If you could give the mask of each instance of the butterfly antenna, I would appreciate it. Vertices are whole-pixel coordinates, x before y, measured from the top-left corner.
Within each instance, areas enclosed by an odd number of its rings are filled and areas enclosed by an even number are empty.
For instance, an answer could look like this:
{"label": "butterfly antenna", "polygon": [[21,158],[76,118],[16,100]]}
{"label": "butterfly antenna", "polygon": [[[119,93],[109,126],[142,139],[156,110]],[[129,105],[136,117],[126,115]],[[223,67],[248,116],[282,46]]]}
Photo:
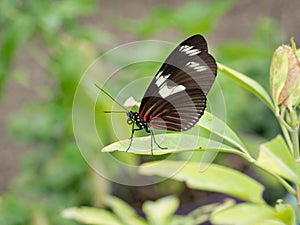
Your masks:
{"label": "butterfly antenna", "polygon": [[[116,103],[127,112],[129,112],[125,107],[118,102],[107,92],[96,84],[94,85],[105,94],[112,100]],[[108,113],[110,112],[108,111],[104,111],[106,112],[104,113]],[[109,111],[112,112],[115,112],[113,111]]]}
{"label": "butterfly antenna", "polygon": [[125,113],[127,112],[121,111],[104,111],[104,113]]}

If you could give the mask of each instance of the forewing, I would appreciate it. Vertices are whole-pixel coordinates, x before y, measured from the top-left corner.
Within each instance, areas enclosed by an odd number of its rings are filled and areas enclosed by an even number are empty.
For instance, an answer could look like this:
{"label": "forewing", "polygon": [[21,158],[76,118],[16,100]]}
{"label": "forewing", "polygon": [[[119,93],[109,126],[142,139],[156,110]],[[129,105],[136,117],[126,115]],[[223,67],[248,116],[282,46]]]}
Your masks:
{"label": "forewing", "polygon": [[[145,121],[149,121],[151,126],[157,129],[177,131],[182,131],[187,130],[194,126],[198,122],[199,118],[203,115],[206,105],[206,96],[202,91],[197,85],[192,83],[195,80],[191,79],[192,78],[188,79],[188,75],[182,72],[182,77],[187,76],[183,85],[189,84],[188,90],[183,90],[179,89],[177,84],[169,80],[165,83],[169,84],[171,83],[174,85],[167,85],[163,87],[160,91],[166,91],[159,94],[160,95],[168,94],[169,95],[164,97],[158,96],[153,96],[145,97],[146,105],[141,108],[141,111],[144,112],[141,118]],[[149,106],[146,111],[147,104]],[[177,92],[176,90],[181,90]]]}
{"label": "forewing", "polygon": [[139,113],[141,118],[145,121],[149,121],[151,126],[157,129],[178,130],[187,130],[194,126],[203,114],[206,104],[206,96],[214,81],[216,74],[216,64],[214,58],[208,54],[206,40],[200,35],[194,35],[177,46],[166,60],[150,84],[142,100]]}

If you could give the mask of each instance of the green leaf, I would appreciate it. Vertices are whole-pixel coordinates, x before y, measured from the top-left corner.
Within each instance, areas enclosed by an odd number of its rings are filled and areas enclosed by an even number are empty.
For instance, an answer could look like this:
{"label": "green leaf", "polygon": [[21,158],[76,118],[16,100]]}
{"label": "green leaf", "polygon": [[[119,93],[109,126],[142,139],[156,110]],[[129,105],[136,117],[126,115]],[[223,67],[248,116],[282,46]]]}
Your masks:
{"label": "green leaf", "polygon": [[179,205],[179,201],[176,197],[172,196],[168,196],[163,198],[162,198],[154,202],[152,201],[146,201],[143,205],[143,210],[147,217],[150,224],[157,225],[163,225],[168,224],[171,220],[173,215],[176,211]]}
{"label": "green leaf", "polygon": [[[221,120],[214,116],[209,112],[205,112],[203,116],[196,126],[209,132],[215,135],[214,137],[210,136],[210,138],[204,137],[197,137],[193,135],[182,133],[170,133],[162,135],[155,135],[155,138],[162,141],[160,145],[162,146],[166,146],[169,148],[165,150],[158,149],[156,145],[152,146],[154,147],[153,151],[154,155],[160,155],[173,153],[178,152],[190,151],[194,150],[201,151],[224,152],[232,153],[237,154],[251,162],[255,161],[249,154],[245,147],[243,143],[233,130],[225,123]],[[150,150],[151,136],[144,137],[135,137],[129,152],[132,152],[136,154],[151,154]],[[122,151],[126,151],[129,144],[129,139],[113,143],[107,146],[102,149],[103,152]],[[232,147],[222,143],[225,140],[234,147]],[[210,140],[217,137],[218,140]]]}
{"label": "green leaf", "polygon": [[[208,138],[202,137],[197,137],[193,135],[184,134],[180,133],[174,133],[170,134],[165,134],[155,135],[155,138],[161,146],[166,146],[169,148],[163,150],[158,148],[156,145],[153,145],[153,155],[160,155],[190,151],[203,151],[222,152],[233,153],[245,158],[250,161],[250,159],[242,152],[234,148],[217,141],[212,140]],[[143,137],[135,137],[129,151],[136,154],[149,155],[151,154],[150,148],[151,150],[150,142],[151,144],[151,136],[145,136]],[[130,143],[129,139],[118,141],[103,148],[101,152],[126,151]]]}
{"label": "green leaf", "polygon": [[278,202],[275,207],[279,218],[287,224],[296,224],[296,217],[295,212],[292,206],[287,204],[283,204],[282,201],[283,200],[278,200]]}
{"label": "green leaf", "polygon": [[73,219],[77,221],[85,224],[100,225],[125,225],[120,221],[118,220],[114,214],[106,210],[89,207],[72,207],[74,208],[70,208],[63,210],[61,214],[63,218],[69,219]]}
{"label": "green leaf", "polygon": [[275,209],[269,206],[264,204],[259,204],[243,203],[221,211],[216,213],[211,216],[211,222],[214,224],[220,224],[245,225],[277,225],[275,224],[282,225],[294,225],[297,223],[285,223],[280,217],[282,216]]}
{"label": "green leaf", "polygon": [[273,174],[278,175],[286,179],[295,183],[300,184],[300,173],[299,168],[296,164],[285,142],[282,137],[283,136],[278,135],[278,136],[269,142],[265,143],[260,146],[260,150],[258,158],[256,164],[260,167]]}
{"label": "green leaf", "polygon": [[270,97],[264,88],[258,83],[254,80],[245,75],[234,70],[219,63],[217,63],[218,69],[220,71],[237,82],[242,86],[251,92],[259,98],[274,112],[275,112],[275,108],[273,103]]}
{"label": "green leaf", "polygon": [[186,217],[192,221],[194,222],[190,224],[202,224],[210,219],[212,213],[215,212],[219,211],[232,206],[235,204],[235,201],[231,199],[227,199],[222,203],[215,203],[202,206],[197,208],[189,213]]}
{"label": "green leaf", "polygon": [[222,166],[214,164],[210,165],[205,171],[200,171],[199,163],[188,162],[184,165],[179,161],[175,161],[166,160],[162,161],[156,162],[151,162],[143,164],[140,168],[140,173],[147,175],[157,175],[170,178],[177,180],[186,182],[187,186],[191,188],[210,191],[218,192],[228,194],[233,196],[247,201],[259,203],[263,203],[264,201],[262,197],[262,194],[264,187],[259,183],[238,171]]}
{"label": "green leaf", "polygon": [[248,153],[244,144],[235,132],[225,123],[221,120],[210,113],[209,112],[205,112],[203,116],[197,125],[206,130],[212,133],[225,140],[233,146],[244,152],[246,154],[251,158],[251,157]]}
{"label": "green leaf", "polygon": [[108,195],[105,199],[105,205],[112,209],[113,211],[120,219],[122,221],[126,224],[131,225],[145,225],[147,224],[142,218],[138,216],[133,208],[125,202],[118,198],[113,196]]}

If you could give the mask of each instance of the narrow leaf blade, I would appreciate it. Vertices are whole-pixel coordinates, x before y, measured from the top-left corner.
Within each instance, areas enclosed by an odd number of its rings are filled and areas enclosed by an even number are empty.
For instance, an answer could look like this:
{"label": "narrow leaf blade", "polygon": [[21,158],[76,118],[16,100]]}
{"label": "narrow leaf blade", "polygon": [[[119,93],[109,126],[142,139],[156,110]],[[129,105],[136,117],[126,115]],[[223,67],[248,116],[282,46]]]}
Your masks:
{"label": "narrow leaf blade", "polygon": [[[158,162],[151,162],[143,164],[140,168],[140,173],[147,175],[158,175],[164,177],[169,177],[173,179],[186,182],[189,187],[202,190],[213,191],[228,194],[247,201],[258,203],[263,203],[262,193],[265,188],[259,183],[238,171],[220,165],[212,164],[204,171],[200,171],[199,163],[189,162],[182,166],[182,162],[176,161],[165,160]],[[178,170],[179,166],[182,169]]]}
{"label": "narrow leaf blade", "polygon": [[146,223],[142,218],[138,216],[135,210],[129,205],[125,202],[118,198],[110,195],[107,195],[105,199],[105,205],[111,209],[115,214],[117,216],[121,219],[120,220],[127,224],[138,225],[146,225]]}
{"label": "narrow leaf blade", "polygon": [[254,80],[245,75],[234,70],[219,63],[217,63],[218,69],[220,71],[237,82],[242,86],[251,92],[259,98],[274,112],[275,112],[275,108],[273,103],[270,97],[264,88],[258,83]]}
{"label": "narrow leaf blade", "polygon": [[79,222],[81,222],[85,224],[98,225],[125,225],[122,223],[117,219],[116,219],[115,215],[110,212],[106,210],[93,208],[91,207],[72,207],[74,208],[69,208],[62,211],[61,216],[68,219],[73,219]]}
{"label": "narrow leaf blade", "polygon": [[169,224],[170,221],[177,209],[179,205],[179,201],[176,197],[172,196],[167,196],[165,197],[160,199],[154,202],[152,201],[146,201],[143,205],[143,210],[147,217],[151,225],[152,224],[157,224],[157,225],[161,224],[161,225],[165,224]]}
{"label": "narrow leaf blade", "polygon": [[197,126],[208,131],[213,134],[214,134],[220,138],[225,140],[231,144],[235,147],[247,154],[248,154],[248,152],[243,142],[242,141],[234,131],[224,122],[215,116],[208,112],[205,112],[203,116],[199,122],[198,122]]}
{"label": "narrow leaf blade", "polygon": [[[267,205],[263,204],[260,205],[256,204],[247,203],[243,203],[221,211],[212,215],[211,220],[212,223],[217,225],[220,224],[231,224],[236,225],[240,224],[247,225],[262,225],[262,224],[266,225],[268,220],[273,219],[276,217],[276,213],[275,209]],[[276,220],[277,224],[281,224],[283,225],[283,223],[279,223]]]}
{"label": "narrow leaf blade", "polygon": [[295,183],[300,184],[300,173],[299,168],[296,164],[287,146],[282,137],[282,136],[278,135],[277,137],[270,141],[261,145],[259,155],[256,164],[267,171],[273,174],[278,175]]}
{"label": "narrow leaf blade", "polygon": [[[192,151],[204,151],[221,152],[225,152],[237,154],[243,157],[248,158],[242,152],[234,148],[217,141],[212,140],[209,138],[201,137],[197,137],[197,136],[179,133],[173,133],[171,134],[155,135],[156,139],[160,145],[168,147],[169,148],[163,150],[154,145],[153,148],[153,155],[162,155],[166,154],[183,152]],[[129,151],[136,154],[151,155],[151,145],[150,147],[151,140],[151,136],[145,136],[143,137],[135,137]],[[127,139],[117,142],[113,143],[103,148],[101,152],[126,151],[128,146],[131,140]]]}

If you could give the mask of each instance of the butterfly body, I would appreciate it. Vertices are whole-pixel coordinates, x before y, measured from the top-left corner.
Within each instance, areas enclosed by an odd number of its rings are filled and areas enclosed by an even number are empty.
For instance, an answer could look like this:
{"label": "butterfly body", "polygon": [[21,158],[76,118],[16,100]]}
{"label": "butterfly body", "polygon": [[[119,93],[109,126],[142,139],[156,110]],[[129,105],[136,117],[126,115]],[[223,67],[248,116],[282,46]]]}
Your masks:
{"label": "butterfly body", "polygon": [[132,124],[135,123],[135,125],[136,125],[138,130],[146,129],[144,130],[148,133],[150,133],[149,129],[150,125],[149,122],[143,120],[143,118],[141,118],[138,112],[128,111],[130,112],[127,112],[128,119],[127,122],[128,124]]}

